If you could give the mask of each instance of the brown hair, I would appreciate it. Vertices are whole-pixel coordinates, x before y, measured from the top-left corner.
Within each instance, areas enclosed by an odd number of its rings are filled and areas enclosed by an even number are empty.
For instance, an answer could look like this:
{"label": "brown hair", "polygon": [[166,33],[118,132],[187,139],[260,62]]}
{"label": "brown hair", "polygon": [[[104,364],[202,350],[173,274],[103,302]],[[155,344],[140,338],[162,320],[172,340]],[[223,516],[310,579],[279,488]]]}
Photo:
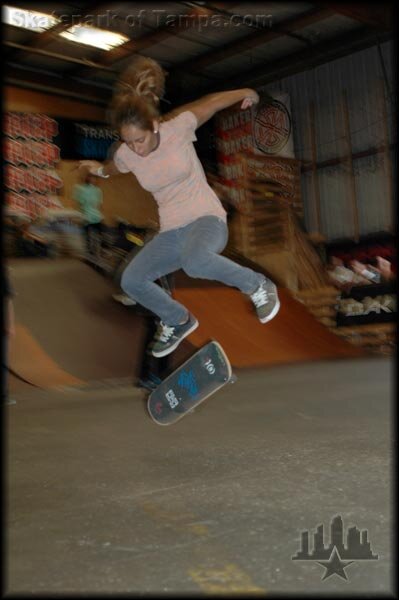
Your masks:
{"label": "brown hair", "polygon": [[156,61],[144,56],[137,56],[129,66],[121,75],[117,82],[111,106],[111,119],[113,126],[119,129],[122,125],[132,124],[146,130],[151,130],[153,126],[152,121],[159,116],[159,102],[164,93],[165,74],[162,68]]}

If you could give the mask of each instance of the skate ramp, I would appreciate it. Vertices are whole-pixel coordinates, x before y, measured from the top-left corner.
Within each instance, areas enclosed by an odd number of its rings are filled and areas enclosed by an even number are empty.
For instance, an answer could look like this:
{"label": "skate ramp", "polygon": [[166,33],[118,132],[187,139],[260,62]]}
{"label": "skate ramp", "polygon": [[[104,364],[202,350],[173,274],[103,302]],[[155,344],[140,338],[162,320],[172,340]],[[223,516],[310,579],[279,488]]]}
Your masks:
{"label": "skate ramp", "polygon": [[[10,371],[21,380],[43,388],[70,385],[79,385],[93,380],[116,379],[137,376],[140,368],[146,331],[145,319],[133,310],[118,304],[111,298],[116,289],[111,281],[82,262],[70,258],[57,260],[37,259],[16,259],[11,262],[11,281],[16,293],[14,300],[17,323],[17,334],[10,342]],[[303,361],[362,356],[364,352],[344,341],[315,320],[303,305],[297,301],[285,289],[279,288],[281,307],[277,316],[269,323],[262,325],[255,316],[251,302],[238,290],[210,282],[189,279],[181,271],[176,279],[175,298],[186,306],[199,320],[200,326],[171,356],[171,368],[180,364],[192,354],[194,348],[199,347],[211,339],[219,340],[234,367],[253,367]]]}
{"label": "skate ramp", "polygon": [[180,287],[175,292],[175,298],[189,309],[199,320],[200,326],[188,337],[192,344],[199,347],[211,339],[216,339],[223,347],[234,367],[251,367],[314,360],[364,356],[364,352],[338,337],[315,319],[301,303],[295,300],[287,290],[279,288],[279,295],[281,306],[278,315],[268,323],[262,324],[256,319],[252,302],[236,289],[211,285],[207,287]]}
{"label": "skate ramp", "polygon": [[[18,379],[35,386],[42,387],[43,383],[48,387],[79,385],[83,383],[82,379],[77,378],[60,368],[43,349],[32,336],[27,328],[17,323],[15,335],[10,345],[9,356],[10,372]],[[16,384],[14,381],[14,388],[15,390]]]}
{"label": "skate ramp", "polygon": [[132,377],[139,362],[144,331],[143,318],[111,299],[115,289],[112,282],[79,260],[69,258],[56,260],[38,259],[16,259],[11,262],[11,280],[15,293],[16,335],[10,341],[9,365],[12,372],[22,380],[40,387],[52,387],[62,385],[77,385],[83,382],[102,379]]}

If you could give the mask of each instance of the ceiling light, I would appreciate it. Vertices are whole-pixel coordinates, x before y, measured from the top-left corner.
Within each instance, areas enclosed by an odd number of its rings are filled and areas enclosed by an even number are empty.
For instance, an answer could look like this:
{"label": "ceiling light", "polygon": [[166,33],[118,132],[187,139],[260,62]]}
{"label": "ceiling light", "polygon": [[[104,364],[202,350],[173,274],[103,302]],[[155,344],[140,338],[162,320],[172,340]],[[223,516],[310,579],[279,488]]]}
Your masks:
{"label": "ceiling light", "polygon": [[130,40],[129,38],[121,34],[83,25],[76,25],[61,33],[59,35],[67,39],[76,43],[90,45],[101,49],[108,50],[121,45]]}
{"label": "ceiling light", "polygon": [[2,10],[2,21],[7,24],[29,30],[39,33],[51,28],[59,22],[59,19],[53,16],[35,11],[27,10],[8,6],[4,6]]}

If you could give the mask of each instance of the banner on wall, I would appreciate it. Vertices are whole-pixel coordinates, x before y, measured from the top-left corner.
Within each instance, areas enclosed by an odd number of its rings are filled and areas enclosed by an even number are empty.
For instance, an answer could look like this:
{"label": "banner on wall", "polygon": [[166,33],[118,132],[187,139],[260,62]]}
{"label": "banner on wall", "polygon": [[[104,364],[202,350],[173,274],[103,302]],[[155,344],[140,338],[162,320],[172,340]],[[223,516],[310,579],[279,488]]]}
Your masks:
{"label": "banner on wall", "polygon": [[239,159],[239,154],[248,151],[256,155],[275,157],[294,158],[293,134],[289,95],[285,93],[275,93],[271,95],[261,89],[259,89],[260,102],[250,109],[242,110],[236,105],[219,113],[216,118],[216,143],[218,170],[221,178],[225,196],[231,203],[237,207],[245,202],[245,192],[238,183],[239,178],[243,176],[242,165]]}
{"label": "banner on wall", "polygon": [[68,119],[57,119],[58,127],[58,134],[54,141],[60,149],[61,159],[70,160],[76,160],[89,159],[101,161],[106,159],[111,146],[115,141],[119,140],[118,132],[105,124],[100,122],[79,121]]}
{"label": "banner on wall", "polygon": [[253,129],[252,129],[254,149],[255,153],[277,157],[291,158],[295,158],[293,142],[290,100],[288,93],[274,93],[272,96],[263,94],[260,89],[260,101],[256,108],[253,120]]}
{"label": "banner on wall", "polygon": [[42,212],[60,205],[57,195],[63,183],[56,170],[57,163],[62,159],[73,160],[92,159],[102,161],[108,157],[111,147],[119,138],[118,133],[103,123],[81,121],[59,118],[51,118],[46,115],[33,113],[6,112],[3,121],[3,156],[6,162],[4,170],[6,193],[6,202],[8,209],[32,219],[37,218]]}
{"label": "banner on wall", "polygon": [[6,162],[4,169],[6,192],[5,196],[7,209],[20,215],[32,220],[39,216],[44,210],[58,206],[57,192],[63,184],[55,168],[60,158],[59,148],[53,141],[58,132],[58,126],[56,121],[46,115],[38,114],[9,112],[4,114],[3,125],[4,134],[3,143],[3,156]]}

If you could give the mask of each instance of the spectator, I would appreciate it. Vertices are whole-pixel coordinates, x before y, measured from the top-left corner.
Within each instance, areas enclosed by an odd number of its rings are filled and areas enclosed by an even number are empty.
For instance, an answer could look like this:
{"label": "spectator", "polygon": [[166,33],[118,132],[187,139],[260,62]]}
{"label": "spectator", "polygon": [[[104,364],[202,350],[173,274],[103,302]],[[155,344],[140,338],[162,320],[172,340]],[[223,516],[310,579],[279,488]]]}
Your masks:
{"label": "spectator", "polygon": [[96,183],[96,178],[89,174],[84,179],[83,183],[75,185],[73,189],[73,198],[78,203],[86,221],[85,228],[87,250],[90,255],[97,256],[101,242],[99,244],[103,230],[103,216],[101,212],[100,207],[103,201],[103,196],[101,190]]}

